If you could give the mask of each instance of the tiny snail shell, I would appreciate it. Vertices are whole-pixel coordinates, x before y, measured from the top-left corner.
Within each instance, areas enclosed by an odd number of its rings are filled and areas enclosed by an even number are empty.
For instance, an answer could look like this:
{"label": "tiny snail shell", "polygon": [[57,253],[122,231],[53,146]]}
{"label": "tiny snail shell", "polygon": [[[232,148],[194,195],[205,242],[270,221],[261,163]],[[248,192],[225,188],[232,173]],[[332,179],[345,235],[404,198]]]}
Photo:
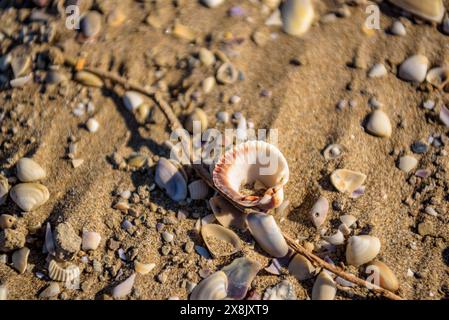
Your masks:
{"label": "tiny snail shell", "polygon": [[226,275],[223,271],[219,271],[214,273],[208,277],[202,280],[193,290],[190,296],[190,300],[221,300],[227,298],[227,293],[228,279]]}
{"label": "tiny snail shell", "polygon": [[36,162],[29,158],[21,158],[16,165],[16,170],[18,179],[23,182],[31,182],[43,179],[45,178],[46,174],[45,170]]}
{"label": "tiny snail shell", "polygon": [[391,269],[384,263],[380,261],[373,261],[368,264],[366,268],[367,273],[377,272],[378,276],[379,284],[383,288],[393,292],[396,292],[399,288],[399,282],[397,278]]}
{"label": "tiny snail shell", "polygon": [[38,183],[21,183],[16,185],[11,189],[10,194],[11,198],[21,209],[27,212],[32,211],[36,209],[40,206],[44,204],[49,198],[49,191],[45,186]]}
{"label": "tiny snail shell", "polygon": [[329,208],[329,204],[327,199],[325,197],[321,196],[315,203],[311,209],[309,215],[312,221],[312,222],[317,229],[321,227],[324,223],[326,219],[328,212]]}
{"label": "tiny snail shell", "polygon": [[365,264],[372,260],[376,257],[380,250],[381,246],[380,240],[376,237],[371,236],[367,235],[361,235],[359,236],[353,236],[349,238],[348,243],[346,249],[346,260],[348,264],[353,265],[357,267],[361,265]]}
{"label": "tiny snail shell", "polygon": [[290,274],[297,278],[299,281],[303,281],[311,278],[315,275],[314,274],[315,269],[309,260],[302,255],[300,254],[296,254],[292,259],[289,264],[288,269]]}
{"label": "tiny snail shell", "polygon": [[346,169],[336,169],[331,175],[330,179],[332,184],[339,192],[346,193],[351,193],[358,188],[364,183],[366,179],[366,175],[362,173]]}
{"label": "tiny snail shell", "polygon": [[314,284],[312,291],[312,300],[334,300],[336,293],[336,284],[328,272],[322,271],[317,277]]}
{"label": "tiny snail shell", "polygon": [[133,288],[135,279],[136,277],[136,273],[134,273],[125,280],[116,286],[112,289],[112,296],[117,299],[126,297],[126,296],[130,294]]}

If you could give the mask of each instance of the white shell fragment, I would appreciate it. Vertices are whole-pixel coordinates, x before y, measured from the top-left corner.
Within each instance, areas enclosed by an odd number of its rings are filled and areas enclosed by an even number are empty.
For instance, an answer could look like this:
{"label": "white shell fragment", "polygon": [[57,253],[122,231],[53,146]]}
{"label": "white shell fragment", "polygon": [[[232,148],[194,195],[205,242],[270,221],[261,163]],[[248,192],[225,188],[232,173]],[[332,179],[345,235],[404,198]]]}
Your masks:
{"label": "white shell fragment", "polygon": [[182,173],[178,167],[170,161],[165,158],[160,158],[157,165],[156,170],[155,181],[158,186],[165,191],[170,198],[175,201],[181,201],[185,199],[187,195],[187,186],[186,181]]}
{"label": "white shell fragment", "polygon": [[46,174],[45,170],[36,162],[29,158],[22,158],[17,162],[16,167],[17,176],[21,182],[31,182],[43,179],[45,178]]}
{"label": "white shell fragment", "polygon": [[19,274],[23,274],[26,270],[28,265],[28,258],[30,251],[28,248],[24,247],[14,252],[12,256],[12,264],[14,268]]}
{"label": "white shell fragment", "polygon": [[343,153],[347,151],[347,149],[343,146],[339,144],[330,144],[324,149],[323,154],[324,158],[327,160],[331,160],[339,158],[343,155]]}
{"label": "white shell fragment", "polygon": [[3,301],[8,300],[8,290],[6,285],[0,285],[0,301]]}
{"label": "white shell fragment", "polygon": [[23,210],[27,212],[32,211],[36,209],[42,205],[48,200],[50,195],[48,189],[44,185],[37,183],[21,183],[14,186],[10,191],[10,195],[13,201]]}
{"label": "white shell fragment", "polygon": [[386,113],[381,110],[375,110],[370,114],[367,122],[366,127],[367,132],[375,136],[379,137],[383,137],[387,138],[391,136],[392,132],[392,128],[390,120]]}
{"label": "white shell fragment", "polygon": [[398,76],[403,80],[416,83],[420,83],[424,81],[426,77],[427,72],[429,63],[429,61],[426,56],[420,55],[413,55],[405,60],[399,67]]}
{"label": "white shell fragment", "polygon": [[52,282],[39,294],[39,298],[51,298],[56,296],[61,292],[59,284],[56,282]]}
{"label": "white shell fragment", "polygon": [[226,275],[228,279],[227,296],[229,298],[237,300],[243,299],[247,294],[247,292],[250,287],[252,282],[261,268],[261,265],[257,262],[245,257],[235,259],[231,264],[224,267],[222,270]]}
{"label": "white shell fragment", "polygon": [[366,179],[366,175],[362,173],[346,169],[336,169],[331,175],[330,179],[332,184],[339,192],[346,193],[351,193],[358,188],[364,183]]}
{"label": "white shell fragment", "polygon": [[191,182],[188,186],[189,192],[191,200],[197,200],[206,199],[209,193],[209,189],[208,185],[202,180],[201,179]]}
{"label": "white shell fragment", "polygon": [[56,255],[55,248],[55,244],[52,229],[51,231],[51,226],[49,222],[47,222],[45,236],[44,246],[43,251],[44,253],[48,253],[54,256]]}
{"label": "white shell fragment", "polygon": [[145,275],[149,273],[155,268],[156,264],[154,263],[142,263],[136,260],[135,262],[134,260],[134,268],[136,272],[142,275]]}
{"label": "white shell fragment", "polygon": [[220,224],[227,228],[234,227],[243,230],[247,230],[246,219],[246,215],[241,213],[238,209],[233,206],[228,200],[221,196],[213,196],[209,201],[210,206],[216,218]]}
{"label": "white shell fragment", "polygon": [[370,69],[368,73],[368,77],[373,78],[377,78],[385,76],[388,73],[386,67],[381,63],[377,63]]}
{"label": "white shell fragment", "polygon": [[88,231],[84,231],[82,237],[82,250],[85,251],[96,250],[98,247],[100,243],[101,239],[101,235],[96,232]]}
{"label": "white shell fragment", "polygon": [[286,0],[281,9],[281,14],[283,26],[283,30],[287,33],[294,36],[301,36],[305,34],[309,29],[314,19],[315,14],[312,2],[311,0]]}
{"label": "white shell fragment", "polygon": [[338,231],[334,234],[330,236],[323,236],[323,239],[333,245],[339,245],[344,244],[345,240],[343,233],[339,230],[336,230]]}
{"label": "white shell fragment", "polygon": [[190,296],[190,300],[221,300],[227,298],[227,293],[228,279],[226,275],[223,271],[219,271],[214,273],[208,277],[202,280],[193,290]]}
{"label": "white shell fragment", "polygon": [[349,228],[352,227],[357,220],[357,218],[352,215],[343,215],[341,216],[340,217],[340,221],[344,224]]}
{"label": "white shell fragment", "polygon": [[407,173],[414,169],[418,165],[418,161],[415,157],[408,155],[401,157],[398,162],[398,168],[404,172]]}
{"label": "white shell fragment", "polygon": [[144,100],[143,96],[139,93],[134,91],[128,91],[124,94],[123,98],[123,102],[125,106],[129,111],[133,111],[137,109],[139,106],[143,104]]}
{"label": "white shell fragment", "polygon": [[445,9],[442,0],[390,0],[394,5],[419,17],[427,20],[439,23],[441,22],[443,18],[445,13]]}
{"label": "white shell fragment", "polygon": [[130,294],[133,288],[136,276],[136,273],[134,273],[121,283],[114,287],[112,291],[112,296],[117,299],[126,297],[126,296]]}
{"label": "white shell fragment", "polygon": [[321,227],[324,223],[326,219],[329,209],[329,203],[327,199],[325,197],[321,196],[315,203],[311,209],[309,215],[312,222],[317,229]]}
{"label": "white shell fragment", "polygon": [[297,298],[293,285],[287,280],[282,280],[281,282],[274,286],[266,289],[263,296],[263,300],[296,300]]}
{"label": "white shell fragment", "polygon": [[336,284],[328,272],[322,271],[318,276],[315,281],[312,291],[312,300],[334,300],[336,293]]}
{"label": "white shell fragment", "polygon": [[358,236],[353,236],[349,238],[348,243],[346,249],[346,260],[348,264],[353,265],[357,267],[366,263],[367,263],[375,258],[379,252],[381,247],[381,244],[379,239],[375,237],[367,235],[362,235]]}
{"label": "white shell fragment", "polygon": [[289,273],[299,280],[299,281],[303,281],[309,279],[313,277],[315,272],[315,269],[310,261],[302,255],[300,254],[296,254],[292,259],[289,264],[288,269]]}

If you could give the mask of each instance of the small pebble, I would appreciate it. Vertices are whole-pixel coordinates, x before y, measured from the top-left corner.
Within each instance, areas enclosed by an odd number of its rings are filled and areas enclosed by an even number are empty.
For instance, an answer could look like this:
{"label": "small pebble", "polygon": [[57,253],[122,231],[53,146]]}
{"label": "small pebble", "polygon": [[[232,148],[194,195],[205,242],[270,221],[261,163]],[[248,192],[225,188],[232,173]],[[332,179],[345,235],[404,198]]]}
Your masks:
{"label": "small pebble", "polygon": [[373,78],[377,78],[385,76],[388,72],[386,68],[383,64],[379,63],[377,63],[370,69],[368,73],[368,77]]}
{"label": "small pebble", "polygon": [[430,215],[435,217],[438,216],[438,212],[432,207],[431,206],[427,206],[425,209],[425,213],[426,213]]}
{"label": "small pebble", "polygon": [[212,77],[208,77],[202,81],[202,89],[205,94],[211,93],[214,88],[215,88],[216,82],[215,78],[211,76]]}
{"label": "small pebble", "polygon": [[398,76],[402,79],[406,81],[417,83],[421,83],[425,80],[429,64],[428,58],[422,55],[413,55],[405,60],[399,67]]}
{"label": "small pebble", "polygon": [[205,48],[201,48],[199,52],[199,58],[202,64],[206,66],[210,66],[214,64],[216,60],[215,57],[215,55],[209,50]]}
{"label": "small pebble", "polygon": [[86,122],[86,126],[89,131],[89,132],[93,133],[97,132],[99,128],[99,124],[97,120],[93,118],[91,118]]}
{"label": "small pebble", "polygon": [[164,240],[165,241],[170,243],[171,242],[174,240],[174,236],[173,234],[166,231],[165,231],[163,232],[162,233],[162,237]]}

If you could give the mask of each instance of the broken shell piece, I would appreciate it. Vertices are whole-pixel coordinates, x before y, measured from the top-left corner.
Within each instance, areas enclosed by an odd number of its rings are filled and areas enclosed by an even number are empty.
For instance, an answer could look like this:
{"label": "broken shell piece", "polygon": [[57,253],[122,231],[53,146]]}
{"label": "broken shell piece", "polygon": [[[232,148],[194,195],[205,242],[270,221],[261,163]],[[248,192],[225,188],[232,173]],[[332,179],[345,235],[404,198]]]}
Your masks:
{"label": "broken shell piece", "polygon": [[340,216],[340,221],[348,227],[352,227],[353,225],[357,220],[357,218],[355,216],[351,215],[344,215]]}
{"label": "broken shell piece", "polygon": [[31,182],[43,179],[45,178],[46,174],[45,170],[36,162],[29,158],[22,158],[17,162],[16,167],[17,176],[21,182]]}
{"label": "broken shell piece", "polygon": [[330,236],[323,236],[323,239],[330,243],[334,245],[339,245],[344,244],[345,239],[343,234],[340,230],[336,230],[338,231],[334,234]]}
{"label": "broken shell piece", "polygon": [[201,0],[201,2],[205,5],[210,8],[214,8],[222,4],[225,0]]}
{"label": "broken shell piece", "polygon": [[228,279],[227,296],[229,298],[239,300],[243,299],[246,295],[249,287],[254,279],[261,268],[261,265],[257,262],[245,257],[235,259],[231,264],[230,264],[222,269],[222,270],[226,275]]}
{"label": "broken shell piece", "polygon": [[56,282],[52,282],[39,294],[39,298],[51,298],[56,296],[61,292],[59,284]]}
{"label": "broken shell piece", "polygon": [[8,300],[8,290],[6,286],[7,285],[0,285],[0,301],[3,301]]}
{"label": "broken shell piece", "polygon": [[439,115],[439,117],[442,123],[447,127],[449,127],[449,109],[448,109],[443,105],[441,108]]}
{"label": "broken shell piece", "polygon": [[442,0],[390,0],[391,3],[404,10],[414,14],[417,16],[427,20],[432,21],[439,23],[441,22],[445,13],[445,9]]}
{"label": "broken shell piece", "polygon": [[165,191],[170,198],[175,201],[181,201],[185,199],[187,195],[187,186],[186,181],[180,169],[176,167],[173,163],[165,158],[160,158],[156,168],[155,181],[158,186]]}
{"label": "broken shell piece", "polygon": [[239,237],[231,230],[225,228],[219,225],[215,224],[207,224],[202,226],[201,230],[201,234],[205,243],[211,254],[215,257],[227,256],[233,254],[241,249],[241,245]]}
{"label": "broken shell piece", "polygon": [[311,209],[309,214],[311,219],[313,223],[317,229],[321,227],[324,223],[326,219],[328,213],[329,207],[329,203],[327,199],[325,197],[321,196],[316,202]]}
{"label": "broken shell piece", "polygon": [[246,219],[246,214],[241,213],[240,211],[222,196],[213,196],[209,201],[212,210],[216,218],[220,224],[227,228],[231,227],[235,227],[242,230],[247,230]]}
{"label": "broken shell piece", "polygon": [[14,216],[6,214],[2,214],[1,216],[0,214],[0,229],[9,229],[13,227],[17,219]]}
{"label": "broken shell piece", "polygon": [[404,156],[400,158],[398,162],[398,168],[404,172],[408,173],[409,172],[415,168],[418,164],[418,160],[412,156]]}
{"label": "broken shell piece", "polygon": [[266,289],[263,296],[263,300],[296,300],[297,298],[293,285],[287,280],[282,280],[281,282],[274,286]]}
{"label": "broken shell piece", "polygon": [[145,275],[149,273],[155,268],[156,264],[154,263],[147,263],[149,264],[142,263],[136,260],[135,262],[134,260],[134,268],[136,272],[140,274]]}
{"label": "broken shell piece", "polygon": [[48,253],[54,256],[56,255],[54,238],[53,235],[51,228],[51,226],[49,222],[47,222],[45,236],[44,248],[43,252],[46,253]]}
{"label": "broken shell piece", "polygon": [[272,256],[278,258],[284,257],[288,252],[288,246],[282,233],[273,216],[267,214],[254,212],[248,215],[247,220],[248,226],[250,231],[252,235],[263,250]]}
{"label": "broken shell piece", "polygon": [[133,288],[136,275],[136,273],[134,273],[124,281],[112,289],[112,296],[115,298],[121,298],[125,297],[130,294]]}
{"label": "broken shell piece", "polygon": [[387,138],[391,136],[392,132],[392,128],[390,120],[386,113],[381,110],[375,110],[369,115],[368,120],[366,124],[366,130],[371,134],[378,137],[385,137]]}
{"label": "broken shell piece", "polygon": [[190,296],[190,300],[221,300],[226,298],[227,296],[228,279],[226,275],[223,271],[219,271],[214,273],[208,277],[202,280],[193,290]]}
{"label": "broken shell piece", "polygon": [[42,205],[48,200],[50,195],[48,189],[44,185],[37,183],[21,183],[14,186],[10,191],[10,195],[13,201],[23,210],[27,212],[32,211],[36,209]]}
{"label": "broken shell piece", "polygon": [[16,271],[20,274],[22,274],[26,271],[28,264],[28,258],[30,251],[28,248],[24,247],[14,252],[12,256],[12,265]]}
{"label": "broken shell piece", "polygon": [[287,0],[283,5],[281,9],[281,13],[283,30],[287,33],[291,35],[297,36],[301,36],[305,34],[309,29],[313,21],[315,15],[313,5],[311,0]]}
{"label": "broken shell piece", "polygon": [[70,283],[77,279],[79,279],[80,274],[80,270],[76,265],[70,264],[66,267],[65,268],[61,266],[53,259],[49,262],[48,270],[49,274],[49,276],[52,280],[66,283]]}
{"label": "broken shell piece", "polygon": [[200,180],[196,180],[189,184],[188,188],[189,190],[190,198],[193,200],[197,200],[206,199],[209,193],[209,188],[208,186],[203,180],[199,179]]}
{"label": "broken shell piece", "polygon": [[390,291],[395,292],[399,289],[399,282],[397,278],[391,269],[384,263],[380,261],[376,261],[369,263],[366,269],[367,273],[372,274],[372,272],[377,273],[378,278],[374,274],[374,279],[378,279],[379,283],[375,284],[380,286],[385,289]]}
{"label": "broken shell piece", "polygon": [[82,249],[83,251],[96,250],[100,244],[101,238],[100,234],[99,234],[95,232],[85,231],[83,232],[82,241]]}
{"label": "broken shell piece", "polygon": [[429,63],[429,61],[426,56],[420,55],[413,55],[405,60],[400,66],[399,69],[398,74],[401,79],[411,82],[420,83],[424,81],[426,77],[427,72]]}
{"label": "broken shell piece", "polygon": [[364,195],[366,188],[366,187],[362,185],[362,186],[359,187],[352,192],[349,197],[353,199],[356,199]]}
{"label": "broken shell piece", "polygon": [[346,224],[342,223],[338,228],[338,229],[342,234],[346,236],[350,235],[351,231],[351,230]]}
{"label": "broken shell piece", "polygon": [[299,281],[303,281],[312,278],[314,275],[315,269],[310,261],[302,255],[300,254],[296,254],[293,258],[289,264],[288,269],[290,274],[297,278]]}
{"label": "broken shell piece", "polygon": [[129,111],[133,111],[137,109],[139,106],[143,104],[144,100],[143,96],[138,92],[132,91],[128,91],[124,94],[123,98],[123,102],[125,106]]}
{"label": "broken shell piece", "polygon": [[322,271],[318,276],[315,281],[312,291],[312,300],[334,300],[336,293],[336,284],[328,272]]}
{"label": "broken shell piece", "polygon": [[449,68],[438,67],[430,70],[427,74],[426,80],[435,87],[441,90],[445,87],[445,86],[449,81]]}
{"label": "broken shell piece", "polygon": [[339,144],[330,144],[324,149],[323,154],[324,158],[327,160],[333,160],[338,158],[342,156],[345,151],[346,153],[346,148],[343,146]]}
{"label": "broken shell piece", "polygon": [[348,264],[353,265],[357,267],[366,263],[367,263],[375,258],[379,252],[381,247],[381,244],[378,238],[372,236],[366,235],[362,235],[358,236],[353,236],[349,238],[348,243],[346,249],[346,260]]}
{"label": "broken shell piece", "polygon": [[271,263],[268,267],[264,268],[264,270],[271,274],[277,275],[281,275],[282,273],[282,267],[278,259],[274,258],[276,259],[272,259]]}
{"label": "broken shell piece", "polygon": [[[280,151],[274,146],[268,143],[261,141],[247,141],[236,146],[223,155],[215,166],[213,173],[213,179],[215,186],[229,198],[243,206],[248,207],[258,207],[264,210],[279,207],[283,201],[284,196],[283,187],[287,182],[289,178],[289,171],[287,161]],[[253,184],[257,181],[261,182],[267,188],[263,194],[263,190],[256,191],[251,189]],[[248,193],[244,189],[248,186]]]}
{"label": "broken shell piece", "polygon": [[330,179],[332,184],[339,192],[346,193],[351,193],[359,187],[364,183],[366,179],[366,175],[362,173],[346,169],[339,169],[334,171],[331,175]]}
{"label": "broken shell piece", "polygon": [[217,71],[216,76],[217,81],[223,84],[231,84],[235,83],[238,79],[239,73],[238,71],[231,63],[225,62],[220,67]]}
{"label": "broken shell piece", "polygon": [[7,198],[9,190],[9,185],[8,181],[4,176],[0,175],[0,205],[4,204]]}

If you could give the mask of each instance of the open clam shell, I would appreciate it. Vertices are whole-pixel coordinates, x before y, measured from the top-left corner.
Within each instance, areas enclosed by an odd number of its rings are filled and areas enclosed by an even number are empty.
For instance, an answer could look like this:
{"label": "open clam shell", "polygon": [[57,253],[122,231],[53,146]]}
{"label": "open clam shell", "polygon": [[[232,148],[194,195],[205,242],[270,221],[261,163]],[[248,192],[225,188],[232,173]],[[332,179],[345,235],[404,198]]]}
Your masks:
{"label": "open clam shell", "polygon": [[336,293],[336,284],[328,272],[322,271],[318,276],[315,281],[312,291],[312,300],[334,300]]}
{"label": "open clam shell", "polygon": [[241,230],[246,230],[247,228],[246,219],[246,215],[241,212],[222,196],[213,196],[209,201],[212,210],[216,218],[220,224],[227,228],[231,227],[235,227]]}
{"label": "open clam shell", "polygon": [[[257,207],[261,209],[266,210],[280,206],[283,201],[283,187],[287,182],[289,178],[289,171],[287,161],[280,151],[274,146],[268,143],[261,141],[249,141],[238,145],[224,154],[215,166],[213,173],[213,181],[217,188],[233,201],[234,201],[245,207]],[[266,189],[257,191],[250,187],[247,195],[241,190],[242,186],[249,185],[254,185],[257,181],[262,183]]]}
{"label": "open clam shell", "polygon": [[155,181],[158,186],[165,191],[170,198],[175,201],[181,201],[185,199],[187,195],[187,187],[186,180],[183,174],[179,168],[172,162],[165,158],[160,158],[156,168]]}
{"label": "open clam shell", "polygon": [[49,192],[47,188],[43,185],[38,183],[21,183],[16,185],[11,189],[10,194],[11,198],[21,209],[27,212],[34,210],[45,203],[49,198]]}
{"label": "open clam shell", "polygon": [[309,260],[302,255],[300,254],[296,254],[292,259],[289,264],[288,269],[290,274],[297,278],[299,281],[303,281],[311,278],[314,276],[315,268]]}
{"label": "open clam shell", "polygon": [[257,262],[245,257],[235,259],[232,263],[222,269],[222,270],[226,275],[228,279],[227,296],[229,298],[238,300],[243,299],[246,295],[249,288],[252,282],[261,268],[261,265]]}
{"label": "open clam shell", "polygon": [[388,0],[392,3],[398,7],[413,14],[427,20],[439,23],[441,22],[443,18],[445,13],[445,9],[442,0]]}
{"label": "open clam shell", "polygon": [[439,67],[432,69],[428,71],[426,78],[427,81],[435,87],[439,89],[443,89],[449,82],[449,68]]}
{"label": "open clam shell", "polygon": [[206,245],[210,252],[214,257],[227,256],[235,253],[241,249],[241,243],[239,238],[233,231],[216,224],[207,224],[202,226],[201,230],[201,234]]}
{"label": "open clam shell", "polygon": [[357,267],[361,265],[365,264],[374,259],[380,251],[381,245],[380,241],[377,237],[366,235],[361,235],[359,236],[353,236],[349,238],[348,243],[346,249],[346,262]]}
{"label": "open clam shell", "polygon": [[286,256],[288,252],[288,246],[284,237],[281,230],[277,224],[273,216],[267,214],[254,212],[248,215],[247,220],[248,226],[251,233],[259,245],[263,250],[269,254],[274,257],[279,258]]}
{"label": "open clam shell", "polygon": [[223,271],[219,271],[214,273],[200,282],[193,290],[190,296],[190,300],[221,300],[227,298],[228,278]]}

